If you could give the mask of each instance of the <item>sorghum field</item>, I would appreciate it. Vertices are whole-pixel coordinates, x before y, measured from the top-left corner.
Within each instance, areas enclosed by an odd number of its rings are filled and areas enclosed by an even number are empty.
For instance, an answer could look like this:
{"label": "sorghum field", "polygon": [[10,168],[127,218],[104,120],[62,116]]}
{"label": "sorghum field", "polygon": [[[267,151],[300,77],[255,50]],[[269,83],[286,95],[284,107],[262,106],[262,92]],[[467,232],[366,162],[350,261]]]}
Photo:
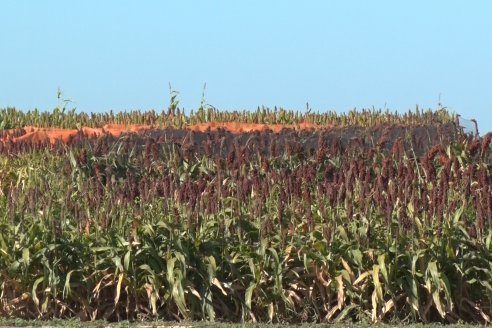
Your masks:
{"label": "sorghum field", "polygon": [[482,137],[464,132],[457,117],[443,109],[435,111],[416,110],[402,115],[378,111],[314,114],[262,108],[252,112],[222,112],[208,108],[186,115],[173,105],[167,111],[88,114],[56,109],[52,112],[23,112],[10,108],[0,110],[0,313],[2,317],[32,319],[75,318],[82,320],[203,320],[287,323],[351,321],[398,322],[460,322],[489,323],[492,316],[492,218],[491,133]]}

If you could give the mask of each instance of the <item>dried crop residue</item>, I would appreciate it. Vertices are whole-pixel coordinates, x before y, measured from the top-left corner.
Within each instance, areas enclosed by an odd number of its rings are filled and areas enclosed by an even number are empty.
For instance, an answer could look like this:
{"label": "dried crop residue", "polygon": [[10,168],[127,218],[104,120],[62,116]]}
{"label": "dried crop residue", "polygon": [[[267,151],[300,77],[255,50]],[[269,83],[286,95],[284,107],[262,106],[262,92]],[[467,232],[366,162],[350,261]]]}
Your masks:
{"label": "dried crop residue", "polygon": [[[27,126],[21,129],[4,130],[0,135],[0,142],[10,142],[47,143],[54,144],[59,141],[67,144],[77,136],[88,138],[97,138],[106,135],[110,135],[114,137],[119,137],[125,133],[136,133],[148,130],[155,130],[161,128],[157,125],[142,125],[136,124],[132,125],[114,124],[107,124],[100,128],[95,128],[83,127],[79,129],[39,128],[31,126]],[[264,124],[246,123],[224,122],[213,122],[191,125],[184,128],[187,130],[198,132],[216,131],[222,129],[235,134],[242,133],[260,132],[269,130],[275,133],[279,133],[284,129],[304,130],[309,129],[317,129],[321,127],[310,123],[290,124]]]}

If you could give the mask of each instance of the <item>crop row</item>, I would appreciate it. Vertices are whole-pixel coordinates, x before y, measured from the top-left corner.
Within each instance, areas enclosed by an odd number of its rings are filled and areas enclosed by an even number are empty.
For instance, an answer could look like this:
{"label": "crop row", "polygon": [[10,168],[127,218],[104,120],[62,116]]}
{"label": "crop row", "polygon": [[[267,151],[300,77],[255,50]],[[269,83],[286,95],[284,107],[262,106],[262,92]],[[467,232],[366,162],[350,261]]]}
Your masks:
{"label": "crop row", "polygon": [[208,320],[294,322],[347,320],[449,322],[490,322],[492,313],[492,181],[490,145],[492,134],[479,139],[462,133],[449,122],[436,122],[414,126],[376,125],[373,130],[356,127],[314,131],[282,130],[279,134],[266,131],[236,135],[223,130],[201,133],[170,128],[125,135],[118,139],[108,136],[97,139],[78,138],[67,144],[3,143],[0,152],[0,313],[4,316],[31,318],[131,319]]}
{"label": "crop row", "polygon": [[47,150],[25,154],[2,162],[1,233],[2,310],[4,314],[27,317],[70,317],[115,319],[159,316],[168,319],[202,319],[304,321],[367,317],[376,320],[413,317],[422,321],[488,320],[491,242],[491,179],[489,169],[489,144],[490,139],[452,144],[446,149],[436,145],[419,159],[406,149],[397,148],[392,152],[357,153],[357,148],[329,156],[321,146],[313,155],[301,157],[283,152],[265,157],[254,153],[245,158],[234,152],[227,156],[185,158],[179,147],[148,141],[145,145],[117,143],[110,149],[71,148],[58,156]]}
{"label": "crop row", "polygon": [[99,128],[108,123],[121,124],[141,124],[180,128],[193,124],[212,122],[234,122],[272,124],[297,124],[306,122],[323,126],[352,126],[371,127],[390,124],[397,125],[423,125],[455,123],[457,118],[443,109],[436,111],[418,109],[402,114],[379,110],[365,110],[359,111],[353,110],[346,113],[339,113],[332,111],[321,113],[306,113],[290,111],[280,108],[271,109],[263,107],[253,111],[236,111],[228,112],[220,111],[212,107],[200,107],[196,112],[192,111],[188,114],[174,105],[170,105],[167,110],[159,112],[153,110],[144,112],[138,111],[95,113],[76,112],[76,109],[68,110],[57,107],[51,112],[45,112],[37,110],[21,111],[14,108],[8,108],[0,109],[0,129],[16,129],[28,126],[35,126],[41,128],[53,128],[53,127],[74,129],[82,126],[94,128]]}

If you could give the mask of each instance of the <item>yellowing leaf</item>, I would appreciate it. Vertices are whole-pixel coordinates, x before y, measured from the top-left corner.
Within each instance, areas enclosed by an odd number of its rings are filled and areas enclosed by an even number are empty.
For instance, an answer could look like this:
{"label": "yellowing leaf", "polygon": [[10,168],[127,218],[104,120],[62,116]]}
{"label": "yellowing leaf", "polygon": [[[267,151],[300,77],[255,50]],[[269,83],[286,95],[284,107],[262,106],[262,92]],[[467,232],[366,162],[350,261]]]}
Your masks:
{"label": "yellowing leaf", "polygon": [[355,280],[355,276],[348,263],[342,258],[341,257],[342,265],[344,268],[348,273],[350,277],[350,280],[353,282]]}
{"label": "yellowing leaf", "polygon": [[374,265],[373,268],[373,281],[375,288],[375,292],[377,293],[377,297],[381,300],[383,300],[382,286],[381,285],[379,278],[379,273],[380,269],[379,265]]}
{"label": "yellowing leaf", "polygon": [[384,279],[385,283],[389,283],[388,274],[386,269],[385,260],[385,254],[382,254],[378,256],[378,262],[381,273]]}
{"label": "yellowing leaf", "polygon": [[116,289],[115,303],[115,307],[118,304],[120,296],[121,290],[121,286],[124,278],[124,274],[120,272]]}
{"label": "yellowing leaf", "polygon": [[353,286],[356,286],[357,285],[365,279],[371,274],[371,271],[367,271],[359,275],[359,277],[357,277],[357,279],[353,282]]}

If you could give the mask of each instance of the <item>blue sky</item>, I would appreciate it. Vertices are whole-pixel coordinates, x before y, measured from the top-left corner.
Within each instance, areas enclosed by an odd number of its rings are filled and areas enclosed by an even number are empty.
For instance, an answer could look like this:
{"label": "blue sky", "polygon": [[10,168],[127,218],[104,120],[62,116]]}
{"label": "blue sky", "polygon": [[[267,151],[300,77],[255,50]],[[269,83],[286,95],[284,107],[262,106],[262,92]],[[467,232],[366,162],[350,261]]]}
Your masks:
{"label": "blue sky", "polygon": [[418,105],[425,108],[436,108],[440,98],[443,105],[467,118],[477,118],[481,132],[492,131],[492,95],[492,1],[459,1],[455,0],[411,1],[292,1],[286,0],[238,1],[109,1],[51,1],[1,0],[0,5],[0,107],[14,106],[20,109],[50,110],[57,105],[56,92],[60,86],[66,97],[75,101],[76,110],[89,112],[113,110],[150,109],[161,110],[169,104],[169,82],[180,94],[181,106],[188,110],[199,107],[204,82],[207,86],[205,95],[207,103],[224,110],[256,109],[260,104],[304,111],[307,101],[314,111],[334,110],[342,112],[355,108],[386,108],[391,110],[406,111]]}

